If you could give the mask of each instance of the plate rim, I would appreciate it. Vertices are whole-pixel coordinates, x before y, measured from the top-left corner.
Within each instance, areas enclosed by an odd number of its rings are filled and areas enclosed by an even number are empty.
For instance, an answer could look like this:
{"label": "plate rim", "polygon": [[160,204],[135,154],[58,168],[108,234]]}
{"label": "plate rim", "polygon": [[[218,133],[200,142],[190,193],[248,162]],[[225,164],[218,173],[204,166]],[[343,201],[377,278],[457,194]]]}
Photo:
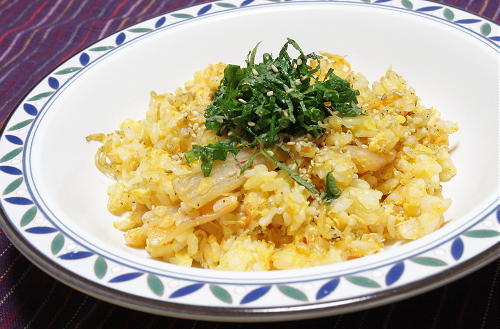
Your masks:
{"label": "plate rim", "polygon": [[[326,315],[331,315],[360,310],[381,305],[413,296],[446,284],[470,273],[488,264],[499,257],[499,243],[463,262],[452,266],[434,275],[413,281],[397,288],[388,288],[378,293],[366,296],[353,297],[343,300],[326,302],[316,301],[309,304],[289,305],[291,306],[229,308],[223,307],[197,306],[163,300],[157,300],[124,292],[92,281],[69,270],[56,263],[34,247],[30,241],[20,234],[6,214],[2,203],[0,210],[1,217],[0,226],[4,231],[9,239],[20,252],[43,271],[58,280],[63,282],[71,287],[97,298],[119,305],[147,312],[178,317],[208,320],[239,321],[256,321],[258,316],[261,320],[276,321],[287,319],[303,319]],[[6,119],[0,130],[0,136],[3,136],[12,117],[26,100],[33,90],[56,71],[88,49],[102,41],[147,21],[151,21],[167,15],[186,10],[202,7],[222,1],[215,1],[191,6],[168,12],[126,27],[78,50],[75,55],[58,65],[32,87],[13,108]],[[139,298],[143,304],[154,303],[160,306],[154,310],[148,309],[136,303]],[[292,1],[290,2],[323,3],[329,1]],[[498,212],[498,198],[494,203],[493,212]],[[338,2],[359,3],[359,0],[340,1]],[[479,16],[459,8],[454,8],[474,16]],[[480,17],[496,26],[496,23],[486,18]],[[241,318],[241,315],[253,315],[247,319]],[[98,293],[106,290],[106,297]],[[443,7],[455,7],[442,4],[438,4]],[[116,300],[116,294],[120,295],[121,299]],[[226,0],[226,2],[237,2],[234,0]],[[92,289],[84,288],[92,285]],[[419,0],[426,3],[431,1]]]}

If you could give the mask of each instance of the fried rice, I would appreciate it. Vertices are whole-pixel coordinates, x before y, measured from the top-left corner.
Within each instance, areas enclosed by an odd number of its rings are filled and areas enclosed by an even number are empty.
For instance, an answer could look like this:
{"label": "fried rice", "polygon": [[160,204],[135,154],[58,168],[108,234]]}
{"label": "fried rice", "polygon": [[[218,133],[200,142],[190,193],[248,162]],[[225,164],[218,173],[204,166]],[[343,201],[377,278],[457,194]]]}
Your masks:
{"label": "fried rice", "polygon": [[329,68],[359,91],[358,101],[365,114],[357,117],[329,116],[321,125],[327,131],[319,140],[307,135],[292,138],[286,145],[292,154],[288,154],[277,148],[273,150],[274,155],[319,189],[327,174],[331,171],[342,194],[329,205],[291,179],[287,173],[258,157],[250,169],[240,174],[239,165],[248,159],[248,151],[217,162],[210,177],[202,176],[199,162],[187,163],[183,155],[193,144],[204,145],[221,140],[213,131],[205,128],[204,110],[210,104],[222,78],[225,64],[221,63],[210,65],[194,75],[194,79],[172,93],[158,94],[152,92],[149,107],[144,120],[125,120],[114,133],[90,135],[87,139],[103,143],[96,155],[96,166],[116,181],[108,190],[110,213],[123,217],[114,223],[115,227],[124,232],[126,245],[137,248],[145,248],[152,257],[174,264],[212,269],[250,271],[290,269],[334,263],[377,253],[393,242],[415,240],[440,228],[444,222],[444,213],[452,201],[442,196],[442,184],[457,173],[450,157],[448,136],[457,130],[457,125],[441,119],[436,109],[422,105],[415,92],[400,75],[389,68],[385,75],[371,85],[362,74],[354,72],[344,57],[322,52],[320,77],[324,76]]}

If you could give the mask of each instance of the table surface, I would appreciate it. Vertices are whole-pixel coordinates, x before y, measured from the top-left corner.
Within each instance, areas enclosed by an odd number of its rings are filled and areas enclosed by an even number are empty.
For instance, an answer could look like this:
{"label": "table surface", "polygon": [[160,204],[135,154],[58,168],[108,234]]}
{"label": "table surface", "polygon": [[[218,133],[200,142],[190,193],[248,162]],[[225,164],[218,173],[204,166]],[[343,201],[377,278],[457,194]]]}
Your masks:
{"label": "table surface", "polygon": [[[495,301],[500,300],[498,283],[500,264],[499,260],[464,278],[434,291],[406,300],[365,311],[317,319],[291,322],[251,324],[212,323],[156,316],[123,308],[95,299],[70,288],[50,277],[34,266],[15,249],[0,230],[0,329],[9,328],[192,328],[303,328],[307,326],[319,328],[391,328],[404,329],[409,328],[500,328],[500,307]],[[207,1],[192,0],[35,0],[0,0],[0,126],[15,106],[31,88],[54,68],[83,48],[104,37],[133,24],[167,12]],[[440,2],[471,11],[498,23],[500,16],[499,0],[445,0]]]}

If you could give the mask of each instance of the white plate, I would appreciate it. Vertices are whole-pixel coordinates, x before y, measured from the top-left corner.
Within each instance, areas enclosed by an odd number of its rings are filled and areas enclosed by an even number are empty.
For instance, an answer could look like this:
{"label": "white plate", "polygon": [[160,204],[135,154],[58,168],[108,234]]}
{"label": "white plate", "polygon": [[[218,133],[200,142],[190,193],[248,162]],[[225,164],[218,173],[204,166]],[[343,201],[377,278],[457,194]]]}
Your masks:
{"label": "white plate", "polygon": [[[56,69],[32,90],[14,111],[4,128],[0,141],[0,178],[1,204],[4,216],[1,226],[13,243],[34,263],[59,280],[94,297],[143,311],[179,317],[241,321],[297,319],[353,311],[405,298],[447,283],[488,263],[496,257],[499,236],[498,199],[498,26],[487,20],[456,9],[421,0],[385,1],[287,2],[227,0],[193,7],[151,19],[115,34],[87,48]],[[457,177],[445,186],[445,195],[453,198],[453,205],[446,214],[447,225],[428,236],[369,257],[331,265],[295,270],[264,272],[226,272],[182,267],[147,258],[147,252],[125,247],[121,233],[111,226],[115,218],[106,211],[106,188],[110,183],[93,165],[96,145],[86,143],[84,137],[91,133],[112,131],[125,118],[141,119],[146,111],[150,91],[171,91],[190,78],[194,72],[213,62],[241,63],[248,50],[259,41],[263,41],[261,50],[276,51],[287,36],[296,39],[306,51],[326,50],[347,55],[355,70],[364,73],[372,82],[391,65],[408,80],[425,104],[438,108],[445,118],[459,123],[460,131],[455,138],[460,147],[452,155],[459,172]]]}

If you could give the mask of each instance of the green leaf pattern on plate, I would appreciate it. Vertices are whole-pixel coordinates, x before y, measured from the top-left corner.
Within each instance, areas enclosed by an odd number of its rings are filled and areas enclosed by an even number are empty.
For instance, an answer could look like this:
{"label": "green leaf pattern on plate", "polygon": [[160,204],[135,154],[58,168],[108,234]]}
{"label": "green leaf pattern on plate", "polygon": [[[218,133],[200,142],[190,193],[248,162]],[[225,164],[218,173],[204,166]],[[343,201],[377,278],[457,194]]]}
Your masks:
{"label": "green leaf pattern on plate", "polygon": [[60,233],[58,233],[54,238],[51,243],[51,251],[53,255],[55,255],[60,252],[64,245],[65,241],[65,240],[64,236]]}
{"label": "green leaf pattern on plate", "polygon": [[138,33],[143,33],[152,31],[152,29],[148,28],[132,28],[127,31],[131,32]]}
{"label": "green leaf pattern on plate", "polygon": [[21,185],[23,181],[23,177],[20,177],[13,181],[4,189],[3,194],[4,195],[8,194],[14,191]]}
{"label": "green leaf pattern on plate", "polygon": [[491,32],[492,29],[490,24],[488,23],[483,23],[485,24],[481,25],[480,31],[483,36],[488,36]]}
{"label": "green leaf pattern on plate", "polygon": [[451,21],[453,20],[455,16],[453,12],[450,9],[446,8],[445,8],[443,12],[443,16],[448,20]]}
{"label": "green leaf pattern on plate", "polygon": [[175,13],[177,14],[172,14],[173,17],[180,18],[184,18],[184,19],[188,18],[192,18],[195,17],[189,14],[179,13]]}
{"label": "green leaf pattern on plate", "polygon": [[218,6],[225,8],[235,8],[236,6],[236,5],[229,3],[225,3],[221,2],[223,3],[214,3]]}
{"label": "green leaf pattern on plate", "polygon": [[360,276],[349,276],[344,278],[348,280],[348,281],[356,285],[371,288],[380,288],[381,286],[375,281],[366,277]]}
{"label": "green leaf pattern on plate", "polygon": [[229,292],[225,289],[218,285],[213,285],[212,283],[209,288],[213,295],[218,299],[227,304],[232,304],[233,301],[231,296]]}
{"label": "green leaf pattern on plate", "polygon": [[500,236],[500,234],[499,232],[494,230],[489,230],[482,229],[478,230],[472,230],[465,233],[463,235],[468,237],[475,238],[486,238]]}
{"label": "green leaf pattern on plate", "polygon": [[34,119],[29,119],[18,123],[9,128],[8,131],[13,131],[18,130],[30,124],[33,120]]}
{"label": "green leaf pattern on plate", "polygon": [[411,1],[407,0],[402,0],[401,3],[404,7],[411,10],[412,8],[413,10],[413,5]]}
{"label": "green leaf pattern on plate", "polygon": [[100,52],[110,50],[116,47],[112,46],[98,46],[100,47],[96,47],[89,49],[89,51],[98,52]]}
{"label": "green leaf pattern on plate", "polygon": [[301,301],[308,301],[308,299],[306,295],[301,291],[291,286],[285,285],[279,285],[277,289],[285,295],[293,299]]}
{"label": "green leaf pattern on plate", "polygon": [[18,154],[22,152],[23,148],[21,147],[16,149],[15,149],[6,154],[1,158],[0,157],[0,162],[4,162],[12,159],[18,155]]}
{"label": "green leaf pattern on plate", "polygon": [[448,264],[447,263],[439,259],[431,257],[414,257],[410,259],[410,260],[418,264],[426,266],[445,266]]}
{"label": "green leaf pattern on plate", "polygon": [[45,92],[38,94],[34,96],[27,100],[30,101],[36,101],[47,97],[53,94],[54,92],[52,91],[48,91],[50,92]]}
{"label": "green leaf pattern on plate", "polygon": [[94,267],[94,272],[97,278],[101,279],[106,275],[107,271],[107,264],[104,258],[100,257],[99,257],[95,260]]}
{"label": "green leaf pattern on plate", "polygon": [[68,67],[70,68],[63,69],[58,71],[53,74],[57,75],[63,75],[75,72],[80,70],[82,68],[78,67]]}
{"label": "green leaf pattern on plate", "polygon": [[147,276],[147,280],[148,286],[153,293],[158,296],[162,296],[164,292],[164,286],[161,280],[156,276],[152,274],[150,274]]}
{"label": "green leaf pattern on plate", "polygon": [[31,222],[33,220],[37,213],[37,209],[35,205],[34,207],[32,207],[25,212],[21,219],[20,224],[21,227],[25,226]]}

